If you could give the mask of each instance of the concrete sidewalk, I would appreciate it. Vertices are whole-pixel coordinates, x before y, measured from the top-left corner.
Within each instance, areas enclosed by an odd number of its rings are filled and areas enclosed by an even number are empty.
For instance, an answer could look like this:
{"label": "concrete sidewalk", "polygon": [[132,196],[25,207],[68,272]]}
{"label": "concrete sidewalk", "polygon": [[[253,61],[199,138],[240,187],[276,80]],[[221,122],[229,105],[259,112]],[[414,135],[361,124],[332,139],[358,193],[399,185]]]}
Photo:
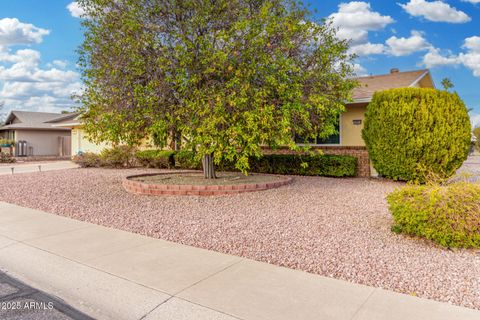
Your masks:
{"label": "concrete sidewalk", "polygon": [[71,161],[65,160],[60,161],[49,162],[21,163],[17,163],[5,164],[0,166],[0,175],[12,174],[12,169],[14,167],[13,174],[26,173],[36,172],[43,171],[62,170],[67,169],[78,168],[79,166]]}
{"label": "concrete sidewalk", "polygon": [[480,319],[480,311],[460,307],[333,279],[228,255],[155,239],[57,216],[39,211],[0,202],[0,268],[30,285],[57,296],[72,306],[97,319],[197,319],[201,320],[262,319],[366,319],[370,320],[379,319]]}

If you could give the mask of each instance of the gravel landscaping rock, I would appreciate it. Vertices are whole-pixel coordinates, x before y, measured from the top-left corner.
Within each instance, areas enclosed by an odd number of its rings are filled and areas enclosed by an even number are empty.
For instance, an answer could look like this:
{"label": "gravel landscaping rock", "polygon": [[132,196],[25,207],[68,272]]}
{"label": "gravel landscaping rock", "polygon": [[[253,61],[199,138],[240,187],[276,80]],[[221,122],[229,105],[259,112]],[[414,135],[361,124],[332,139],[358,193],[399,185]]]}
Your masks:
{"label": "gravel landscaping rock", "polygon": [[473,308],[480,309],[480,250],[447,250],[420,239],[395,234],[390,231],[392,220],[384,196],[402,184],[386,181],[355,178],[343,179],[316,177],[296,177],[292,184],[277,189],[229,196],[207,197],[144,196],[127,193],[120,183],[125,176],[143,173],[160,172],[156,170],[71,169],[0,177],[0,200],[73,218],[189,245],[218,251],[354,282],[378,287]]}

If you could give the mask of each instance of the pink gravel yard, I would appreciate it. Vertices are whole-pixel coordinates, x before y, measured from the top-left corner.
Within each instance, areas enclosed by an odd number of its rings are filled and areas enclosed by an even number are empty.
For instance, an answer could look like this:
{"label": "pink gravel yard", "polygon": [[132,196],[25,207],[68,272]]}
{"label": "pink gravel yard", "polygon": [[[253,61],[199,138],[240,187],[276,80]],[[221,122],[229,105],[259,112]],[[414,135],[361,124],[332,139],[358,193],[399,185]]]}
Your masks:
{"label": "pink gravel yard", "polygon": [[124,190],[121,183],[125,176],[144,173],[158,172],[158,170],[71,169],[67,170],[0,176],[0,200],[73,218],[185,244],[241,256],[349,281],[383,288],[473,308],[480,309],[480,250],[445,250],[425,241],[394,234],[390,230],[392,220],[386,206],[385,195],[401,184],[391,182],[362,179],[338,179],[318,177],[296,177],[292,184],[277,189],[229,196],[207,197],[146,196],[131,194]]}

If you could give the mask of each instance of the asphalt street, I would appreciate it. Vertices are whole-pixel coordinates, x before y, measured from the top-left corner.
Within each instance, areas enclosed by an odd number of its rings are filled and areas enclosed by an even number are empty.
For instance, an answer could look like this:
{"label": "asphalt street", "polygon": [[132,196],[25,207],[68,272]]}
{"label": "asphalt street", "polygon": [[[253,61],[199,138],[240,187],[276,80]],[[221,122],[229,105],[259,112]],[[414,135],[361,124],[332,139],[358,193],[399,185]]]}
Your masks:
{"label": "asphalt street", "polygon": [[29,286],[13,278],[0,271],[0,319],[5,320],[91,320],[92,318],[76,310],[58,298],[49,295],[43,292]]}

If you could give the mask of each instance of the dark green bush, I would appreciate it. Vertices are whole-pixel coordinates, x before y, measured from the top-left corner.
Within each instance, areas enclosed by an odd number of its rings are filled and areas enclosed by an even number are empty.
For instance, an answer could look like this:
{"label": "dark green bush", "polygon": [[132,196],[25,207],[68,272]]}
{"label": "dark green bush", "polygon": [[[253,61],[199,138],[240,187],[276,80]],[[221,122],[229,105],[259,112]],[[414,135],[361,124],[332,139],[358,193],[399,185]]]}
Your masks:
{"label": "dark green bush", "polygon": [[136,154],[136,149],[133,147],[125,145],[122,145],[102,150],[101,154],[100,152],[101,166],[119,168],[126,167],[128,168],[134,166],[136,161],[135,152]]}
{"label": "dark green bush", "polygon": [[460,182],[444,186],[434,185],[410,185],[395,191],[387,197],[390,209],[396,224],[392,227],[393,231],[424,237],[446,247],[480,248],[480,184]]}
{"label": "dark green bush", "polygon": [[82,153],[74,156],[72,160],[83,168],[90,167],[100,167],[102,162],[99,155],[94,153],[88,152],[86,153]]}
{"label": "dark green bush", "polygon": [[136,152],[136,157],[140,164],[147,167],[152,168],[173,168],[175,165],[174,155],[175,153],[174,151],[162,150],[144,150]]}
{"label": "dark green bush", "polygon": [[202,167],[201,161],[195,158],[195,154],[194,153],[190,151],[186,151],[182,150],[183,151],[179,151],[175,152],[174,157],[175,167],[182,169],[201,169]]}
{"label": "dark green bush", "polygon": [[269,155],[265,155],[261,158],[257,159],[250,159],[251,172],[264,173],[283,174],[314,176],[325,176],[338,177],[355,176],[357,169],[357,158],[351,156],[329,155],[288,155],[273,154]]}
{"label": "dark green bush", "polygon": [[375,93],[372,100],[368,106],[362,136],[365,141],[374,167],[381,176],[397,180],[424,182],[427,175],[432,173],[444,178],[451,176],[458,169],[468,156],[471,137],[471,126],[467,109],[457,94],[433,89],[407,88],[389,90]]}
{"label": "dark green bush", "polygon": [[[355,176],[357,171],[357,158],[352,156],[330,155],[297,155],[271,154],[258,158],[253,158],[249,160],[250,168],[250,172],[257,173],[280,174],[300,175],[311,176],[323,176],[340,177]],[[230,171],[236,171],[234,164],[224,163],[219,168],[219,170]]]}

